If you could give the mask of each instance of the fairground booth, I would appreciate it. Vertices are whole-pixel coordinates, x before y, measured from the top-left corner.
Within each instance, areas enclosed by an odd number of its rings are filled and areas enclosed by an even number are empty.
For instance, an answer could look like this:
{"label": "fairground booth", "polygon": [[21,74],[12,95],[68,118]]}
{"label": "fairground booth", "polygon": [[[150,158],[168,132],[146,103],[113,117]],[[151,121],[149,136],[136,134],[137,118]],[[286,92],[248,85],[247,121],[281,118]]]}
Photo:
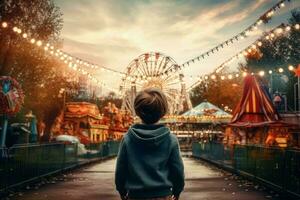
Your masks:
{"label": "fairground booth", "polygon": [[272,102],[269,94],[266,88],[261,81],[257,79],[254,75],[245,76],[243,94],[239,103],[233,113],[233,116],[225,131],[224,144],[239,144],[243,145],[250,144],[267,146],[288,147],[294,147],[299,146],[299,138],[297,134],[292,134],[291,130],[299,125],[286,122],[283,120],[275,108]]}

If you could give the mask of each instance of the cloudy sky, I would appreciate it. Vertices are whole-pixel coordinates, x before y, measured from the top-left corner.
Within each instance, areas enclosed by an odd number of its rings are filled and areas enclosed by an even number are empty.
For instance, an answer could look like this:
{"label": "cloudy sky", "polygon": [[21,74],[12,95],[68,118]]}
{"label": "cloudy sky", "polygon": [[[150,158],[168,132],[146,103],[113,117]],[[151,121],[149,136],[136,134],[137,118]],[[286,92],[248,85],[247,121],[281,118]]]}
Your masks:
{"label": "cloudy sky", "polygon": [[[254,22],[264,12],[278,1],[274,0],[151,0],[54,0],[61,9],[64,15],[64,25],[61,36],[65,40],[63,49],[72,54],[82,58],[123,72],[131,60],[142,54],[151,51],[158,51],[170,56],[179,64],[197,56],[209,49],[233,36]],[[191,65],[183,71],[186,76],[201,75],[213,71],[215,67],[253,42],[261,31],[265,31],[287,20],[292,9],[299,9],[300,1],[292,0],[291,3],[287,3],[285,7],[275,14],[272,21],[268,25],[264,25],[252,36],[226,48],[204,60]],[[118,89],[119,78],[113,78],[106,73],[98,73],[97,77],[112,86]],[[192,85],[192,79],[187,83]],[[235,64],[231,66],[234,70]]]}

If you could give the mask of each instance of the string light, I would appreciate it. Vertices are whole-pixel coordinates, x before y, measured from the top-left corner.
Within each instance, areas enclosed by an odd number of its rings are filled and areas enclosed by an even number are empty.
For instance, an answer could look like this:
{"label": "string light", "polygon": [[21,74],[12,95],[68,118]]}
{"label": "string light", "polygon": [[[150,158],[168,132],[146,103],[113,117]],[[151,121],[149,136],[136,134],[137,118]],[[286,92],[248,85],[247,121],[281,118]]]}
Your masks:
{"label": "string light", "polygon": [[18,28],[17,27],[13,27],[13,31],[16,32],[18,31]]}
{"label": "string light", "polygon": [[288,25],[285,29],[286,31],[290,31],[291,29],[290,25],[289,27]]}
{"label": "string light", "polygon": [[2,25],[3,28],[7,28],[8,26],[7,22],[3,22]]}
{"label": "string light", "polygon": [[[61,56],[59,59],[63,61],[63,63],[67,64],[68,68],[69,67],[78,73],[80,72],[81,74],[86,75],[87,75],[87,71],[86,71],[75,64],[76,65],[74,65],[67,60],[68,57],[71,61],[73,58],[67,54],[58,49],[57,49],[55,53],[56,56]],[[39,47],[42,47],[47,52],[50,47],[51,51],[49,53],[52,55],[54,55],[54,47],[52,46],[48,43],[44,46],[43,47],[43,42],[40,40],[36,41],[36,39],[32,38],[28,41],[30,41],[30,43],[35,44]],[[88,78],[92,81],[97,82],[99,86],[105,87],[105,88],[115,92],[115,93],[120,95],[119,91],[115,89],[110,87],[104,83],[98,80],[90,74],[88,74]],[[80,61],[80,63],[85,65],[86,66],[93,66],[93,68],[97,68],[99,67],[95,65],[88,62],[86,62]],[[12,30],[17,33],[20,34],[22,33],[22,30],[17,27],[13,27]],[[124,73],[108,69],[109,68],[104,69],[107,71],[112,71],[114,75],[115,75],[119,73],[125,74]],[[6,28],[8,27],[8,23],[6,22],[2,22],[1,25],[2,28]],[[28,34],[27,33],[23,33],[22,36],[24,39],[28,38]]]}
{"label": "string light", "polygon": [[[262,41],[263,40],[259,39],[252,44],[239,52],[238,53],[227,60],[218,67],[216,68],[216,72],[218,73],[226,66],[231,63],[234,59],[238,59],[243,57],[244,56],[248,56],[252,51],[251,49],[255,50],[256,45],[260,47],[263,45]],[[272,33],[279,29],[280,28],[287,27],[287,25],[282,24],[277,27],[269,31],[270,32],[266,35],[265,39],[270,39],[271,34],[274,38],[276,36]]]}
{"label": "string light", "polygon": [[[270,19],[273,15],[277,8],[281,8],[284,7],[284,1],[288,2],[291,0],[284,0],[275,4],[272,8],[267,11],[261,16],[252,24],[243,31],[234,36],[228,40],[214,47],[202,54],[194,58],[187,61],[182,64],[180,69],[181,69],[186,66],[189,66],[191,62],[192,63],[193,63],[197,60],[200,61],[200,58],[203,59],[210,55],[211,54],[217,51],[225,46],[228,46],[229,44],[239,40],[239,39],[243,39],[248,36],[249,36],[251,32],[258,29],[258,26],[262,24],[263,22],[268,23]],[[270,39],[275,37],[274,33],[271,33],[271,35],[266,37],[267,40],[271,40]],[[269,18],[269,19],[264,21],[264,20],[261,19],[265,19],[266,17]],[[178,70],[178,69],[173,68],[176,70],[174,71]]]}
{"label": "string light", "polygon": [[42,44],[43,43],[39,40],[39,42],[38,40],[36,44],[38,45],[36,46],[41,46]]}
{"label": "string light", "polygon": [[265,74],[265,72],[264,71],[260,71],[259,74],[259,76],[263,77]]}
{"label": "string light", "polygon": [[293,69],[295,68],[291,65],[289,65],[288,69],[291,71],[295,70]]}
{"label": "string light", "polygon": [[[204,78],[209,76],[206,75],[205,75],[203,79],[198,77],[197,78],[195,83],[186,90],[190,91],[194,88],[198,86],[202,81],[203,80],[208,81],[208,78]],[[227,74],[228,80],[232,80],[234,77],[239,78],[240,76],[240,74],[239,73],[235,73],[235,75],[233,74]],[[249,74],[253,75],[257,75],[261,77],[264,77],[265,75],[265,71],[262,70],[256,73],[252,72]],[[217,79],[217,75],[216,74],[212,74],[211,76],[210,74],[210,78],[211,80],[215,80]],[[295,68],[291,65],[290,64],[287,68],[291,71],[295,70],[293,69]],[[223,82],[226,78],[226,76],[222,75],[221,74],[220,78]],[[242,72],[242,77],[246,77],[249,73],[245,72]],[[278,72],[280,73],[284,72],[284,69],[282,68],[278,68]],[[270,75],[274,73],[272,72],[274,71],[270,70],[268,72]],[[195,79],[195,77],[191,77],[193,76],[189,77]]]}
{"label": "string light", "polygon": [[284,69],[283,71],[283,68],[279,68],[278,71],[281,73],[283,73]]}

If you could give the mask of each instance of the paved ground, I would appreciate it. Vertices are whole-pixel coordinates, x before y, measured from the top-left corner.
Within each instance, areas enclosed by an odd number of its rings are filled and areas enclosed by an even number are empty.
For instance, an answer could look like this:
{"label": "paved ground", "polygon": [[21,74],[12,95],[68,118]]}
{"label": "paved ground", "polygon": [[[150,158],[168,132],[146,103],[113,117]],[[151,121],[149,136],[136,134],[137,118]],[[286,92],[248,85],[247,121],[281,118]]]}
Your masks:
{"label": "paved ground", "polygon": [[[36,185],[28,187],[25,191],[16,193],[8,197],[8,199],[19,200],[43,200],[47,199],[54,200],[119,200],[118,195],[115,190],[113,181],[115,160],[109,160],[102,163],[99,163],[74,172],[71,174],[67,174],[50,180],[46,180]],[[249,200],[276,199],[276,194],[267,191],[263,188],[250,182],[243,180],[238,177],[215,168],[205,163],[189,158],[184,159],[186,175],[186,187],[181,197],[182,200],[236,200]]]}

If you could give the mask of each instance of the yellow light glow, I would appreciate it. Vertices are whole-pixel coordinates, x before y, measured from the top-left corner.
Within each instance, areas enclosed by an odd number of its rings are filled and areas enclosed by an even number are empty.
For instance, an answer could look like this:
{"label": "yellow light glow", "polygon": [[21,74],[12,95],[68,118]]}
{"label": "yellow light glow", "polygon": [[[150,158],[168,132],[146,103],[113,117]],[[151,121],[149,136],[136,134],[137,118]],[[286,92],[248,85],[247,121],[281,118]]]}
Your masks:
{"label": "yellow light glow", "polygon": [[221,76],[221,80],[224,80],[225,78],[225,76]]}
{"label": "yellow light glow", "polygon": [[260,71],[259,74],[259,76],[263,77],[265,74],[265,72],[264,71]]}
{"label": "yellow light glow", "polygon": [[285,7],[285,3],[284,5],[283,1],[280,5],[280,7]]}
{"label": "yellow light glow", "polygon": [[293,69],[295,68],[291,65],[287,68],[291,71],[295,70]]}
{"label": "yellow light glow", "polygon": [[257,23],[259,25],[263,23],[264,22],[260,19]]}
{"label": "yellow light glow", "polygon": [[272,74],[272,70],[269,70],[269,74]]}
{"label": "yellow light glow", "polygon": [[290,25],[289,27],[288,25],[285,29],[286,31],[290,31],[291,29]]}
{"label": "yellow light glow", "polygon": [[276,33],[279,34],[280,34],[284,31],[283,30],[282,28],[278,28],[277,30],[276,28]]}
{"label": "yellow light glow", "polygon": [[300,25],[298,24],[296,24],[295,27],[297,30],[300,29]]}
{"label": "yellow light glow", "polygon": [[3,28],[7,28],[8,26],[9,25],[5,22],[3,22],[2,25]]}
{"label": "yellow light glow", "polygon": [[258,46],[262,46],[262,42],[260,41],[256,44],[258,44]]}
{"label": "yellow light glow", "polygon": [[17,27],[13,27],[13,31],[16,32],[18,31],[18,28]]}
{"label": "yellow light glow", "polygon": [[281,73],[284,71],[283,68],[279,68],[278,71]]}
{"label": "yellow light glow", "polygon": [[228,79],[232,79],[234,77],[231,75],[232,74],[228,75]]}
{"label": "yellow light glow", "polygon": [[238,78],[239,76],[239,74],[234,75]]}
{"label": "yellow light glow", "polygon": [[17,31],[18,34],[21,34],[22,32],[21,28],[20,30],[19,28]]}
{"label": "yellow light glow", "polygon": [[33,44],[35,43],[35,39],[33,38],[29,41]]}
{"label": "yellow light glow", "polygon": [[246,77],[247,76],[247,72],[243,72],[243,77]]}
{"label": "yellow light glow", "polygon": [[39,42],[38,40],[36,44],[38,45],[36,46],[41,46],[42,44],[43,43],[39,40]]}
{"label": "yellow light glow", "polygon": [[212,74],[211,79],[215,80],[213,79],[216,79],[216,75],[213,75]]}
{"label": "yellow light glow", "polygon": [[23,33],[22,37],[25,38],[27,38],[27,34],[25,33]]}

